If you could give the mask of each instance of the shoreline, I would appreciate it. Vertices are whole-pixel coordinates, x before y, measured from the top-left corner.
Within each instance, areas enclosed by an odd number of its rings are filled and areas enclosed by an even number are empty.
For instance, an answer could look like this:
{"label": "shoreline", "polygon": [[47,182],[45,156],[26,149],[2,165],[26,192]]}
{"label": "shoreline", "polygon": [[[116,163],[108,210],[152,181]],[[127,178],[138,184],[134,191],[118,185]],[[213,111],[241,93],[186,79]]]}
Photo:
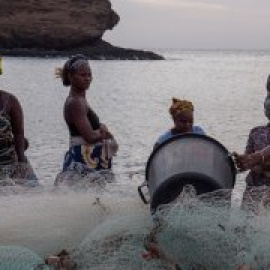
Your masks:
{"label": "shoreline", "polygon": [[76,54],[83,54],[89,58],[89,60],[166,60],[163,56],[158,54],[151,51],[139,50],[116,47],[111,45],[107,46],[93,46],[73,48],[66,50],[46,50],[39,48],[18,48],[6,49],[0,48],[0,53],[2,56],[25,57],[55,58],[58,57],[67,57]]}

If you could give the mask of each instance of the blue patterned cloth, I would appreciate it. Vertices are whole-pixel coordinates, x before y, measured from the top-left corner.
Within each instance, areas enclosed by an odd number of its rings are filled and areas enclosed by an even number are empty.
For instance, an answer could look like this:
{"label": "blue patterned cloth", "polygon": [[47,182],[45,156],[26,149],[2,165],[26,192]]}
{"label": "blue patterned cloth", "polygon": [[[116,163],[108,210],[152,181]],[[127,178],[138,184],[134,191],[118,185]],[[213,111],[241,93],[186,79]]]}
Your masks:
{"label": "blue patterned cloth", "polygon": [[111,169],[111,160],[107,156],[106,148],[103,144],[99,143],[100,144],[90,145],[76,145],[71,147],[67,152],[65,156],[65,158],[63,166],[63,171],[71,169],[74,169],[74,164],[82,164],[86,171],[92,172],[90,171],[95,171],[107,169]]}

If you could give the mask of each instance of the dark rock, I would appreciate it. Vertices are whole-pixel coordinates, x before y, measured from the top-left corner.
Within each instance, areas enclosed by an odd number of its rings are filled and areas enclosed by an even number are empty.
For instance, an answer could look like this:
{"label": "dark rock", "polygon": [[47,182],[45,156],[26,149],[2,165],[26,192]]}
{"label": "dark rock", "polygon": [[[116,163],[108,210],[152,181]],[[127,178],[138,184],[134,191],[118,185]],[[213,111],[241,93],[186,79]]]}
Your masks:
{"label": "dark rock", "polygon": [[111,4],[109,0],[26,0],[14,0],[10,1],[4,0],[0,0],[0,51],[2,55],[19,56],[35,56],[43,57],[66,56],[77,53],[84,53],[91,59],[165,59],[162,57],[152,52],[139,50],[127,49],[116,47],[102,40],[102,37],[105,31],[113,29],[118,23],[120,19],[119,15],[111,8]]}

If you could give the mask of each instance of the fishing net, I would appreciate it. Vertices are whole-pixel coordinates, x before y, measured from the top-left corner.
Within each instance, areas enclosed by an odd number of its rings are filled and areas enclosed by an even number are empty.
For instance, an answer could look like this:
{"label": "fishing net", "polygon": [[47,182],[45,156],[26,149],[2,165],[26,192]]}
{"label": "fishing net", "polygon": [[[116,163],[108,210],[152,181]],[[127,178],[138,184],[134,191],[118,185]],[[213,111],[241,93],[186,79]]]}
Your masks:
{"label": "fishing net", "polygon": [[[44,257],[55,254],[62,249],[67,249],[71,257],[71,261],[77,263],[77,270],[136,269],[176,269],[172,266],[179,265],[180,269],[187,270],[237,269],[239,265],[248,264],[253,270],[270,269],[270,256],[268,256],[270,245],[269,187],[264,187],[249,189],[244,193],[244,204],[240,207],[236,207],[231,203],[233,195],[230,190],[217,191],[198,196],[192,187],[186,186],[183,191],[175,201],[170,204],[159,206],[155,213],[151,213],[149,207],[144,207],[138,196],[132,197],[126,187],[120,192],[117,185],[118,193],[112,192],[111,186],[107,185],[103,192],[98,192],[94,189],[89,189],[83,193],[61,187],[49,192],[37,193],[32,196],[28,193],[20,196],[9,196],[3,197],[1,203],[0,216],[5,217],[0,224],[2,244],[13,244],[27,247]],[[149,250],[149,242],[154,242],[158,247],[161,255],[157,258],[150,259],[145,256],[147,247]],[[26,261],[31,258],[30,253],[22,253],[22,248],[10,252],[14,258],[21,258]],[[0,252],[0,261],[4,266],[4,261],[1,256],[6,257],[6,246]],[[85,183],[89,183],[85,175]],[[15,269],[11,267],[5,269]]]}
{"label": "fishing net", "polygon": [[44,260],[40,258],[40,257],[30,250],[26,248],[17,246],[0,246],[0,269],[3,270],[49,270],[49,268],[44,264]]}
{"label": "fishing net", "polygon": [[94,230],[71,254],[74,261],[76,261],[79,269],[142,269],[141,267],[144,262],[140,255],[143,249],[142,244],[144,238],[151,228],[151,221],[147,216],[139,215],[135,215],[131,217],[120,217],[109,220]]}
{"label": "fishing net", "polygon": [[36,176],[30,163],[28,162],[26,163],[20,163],[8,165],[0,166],[0,187],[18,186],[31,187],[35,187],[39,185],[38,180]]}
{"label": "fishing net", "polygon": [[74,162],[70,168],[58,174],[55,183],[55,185],[60,186],[67,186],[75,190],[86,190],[98,187],[100,188],[104,188],[107,183],[115,182],[114,181],[114,175],[111,170],[105,170],[95,171],[91,170],[84,165],[79,163]]}
{"label": "fishing net", "polygon": [[[148,215],[132,214],[109,219],[89,234],[82,243],[71,252],[72,259],[77,263],[79,269],[174,269],[171,262],[183,269],[208,269],[235,269],[245,263],[255,269],[270,269],[270,256],[268,256],[270,245],[270,217],[265,208],[260,213],[231,207],[231,191],[218,191],[204,195],[197,196],[192,188],[187,187],[172,205],[161,206],[152,216]],[[162,251],[163,255],[159,258],[147,260],[143,256],[145,243],[150,234],[154,235],[154,240]],[[262,192],[269,192],[265,190],[257,190],[258,197],[263,197]]]}

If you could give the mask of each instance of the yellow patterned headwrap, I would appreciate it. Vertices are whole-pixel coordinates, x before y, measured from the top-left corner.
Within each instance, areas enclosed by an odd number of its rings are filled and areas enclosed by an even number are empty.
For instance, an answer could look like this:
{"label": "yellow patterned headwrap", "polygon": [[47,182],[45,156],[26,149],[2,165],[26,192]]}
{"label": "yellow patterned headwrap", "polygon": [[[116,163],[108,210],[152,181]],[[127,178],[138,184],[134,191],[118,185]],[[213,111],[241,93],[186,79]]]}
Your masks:
{"label": "yellow patterned headwrap", "polygon": [[178,114],[183,112],[184,111],[189,111],[193,112],[194,110],[194,108],[192,102],[185,100],[180,100],[176,98],[172,98],[172,104],[169,110],[171,115],[174,117],[178,115]]}
{"label": "yellow patterned headwrap", "polygon": [[3,71],[2,60],[2,56],[0,54],[0,75],[2,75]]}

